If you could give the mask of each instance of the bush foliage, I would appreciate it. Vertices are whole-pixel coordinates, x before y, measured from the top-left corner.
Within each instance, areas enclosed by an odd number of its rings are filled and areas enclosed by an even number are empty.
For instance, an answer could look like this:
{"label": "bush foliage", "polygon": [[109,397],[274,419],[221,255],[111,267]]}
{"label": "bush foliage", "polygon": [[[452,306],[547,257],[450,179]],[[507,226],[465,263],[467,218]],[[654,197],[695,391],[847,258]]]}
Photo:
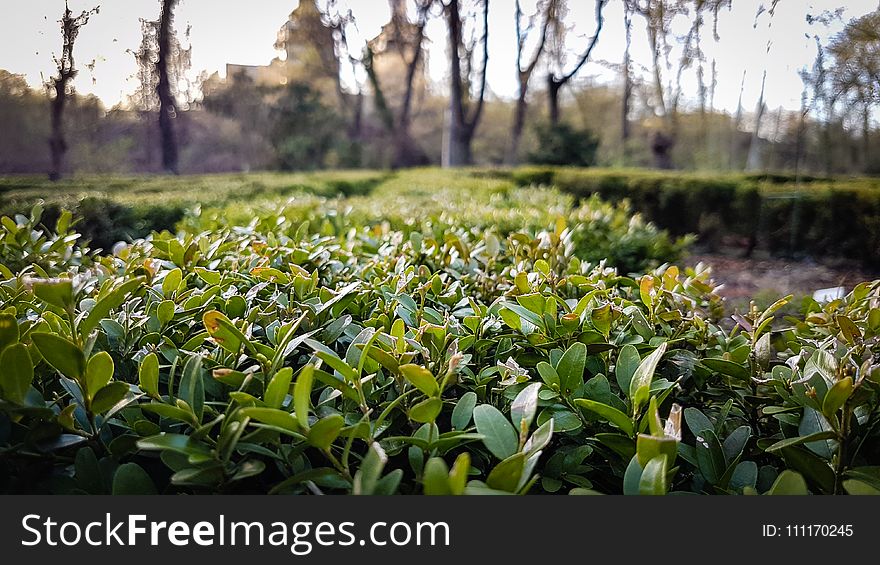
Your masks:
{"label": "bush foliage", "polygon": [[736,238],[749,248],[760,247],[773,253],[854,259],[876,267],[880,262],[880,186],[875,179],[797,177],[781,174],[731,175],[631,170],[555,168],[522,168],[511,171],[490,173],[510,179],[520,185],[545,184],[579,197],[596,194],[609,201],[627,200],[649,220],[676,235],[697,234],[701,242],[712,245]]}
{"label": "bush foliage", "polygon": [[[227,208],[187,216],[179,234],[157,233],[102,256],[75,245],[71,216],[63,213],[51,231],[39,212],[2,220],[0,308],[0,490],[9,492],[102,493],[452,494],[553,493],[859,494],[880,492],[880,281],[861,284],[845,298],[821,305],[808,300],[799,318],[778,319],[773,315],[785,302],[735,315],[735,324],[723,324],[723,305],[706,268],[680,269],[640,255],[641,275],[619,270],[610,262],[589,259],[591,247],[625,240],[634,224],[642,237],[665,236],[622,210],[593,200],[569,209],[570,200],[552,192],[490,188],[481,196],[468,190],[379,192],[370,200],[296,199],[241,225]],[[597,221],[608,241],[595,243]],[[256,214],[259,203],[241,213]]]}

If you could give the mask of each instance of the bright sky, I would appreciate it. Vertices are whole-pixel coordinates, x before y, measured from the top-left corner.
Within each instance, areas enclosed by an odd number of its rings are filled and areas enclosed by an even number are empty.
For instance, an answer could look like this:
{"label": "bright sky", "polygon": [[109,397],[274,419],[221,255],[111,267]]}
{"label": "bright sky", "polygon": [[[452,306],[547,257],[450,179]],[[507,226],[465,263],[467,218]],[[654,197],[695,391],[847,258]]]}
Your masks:
{"label": "bright sky", "polygon": [[[708,36],[703,45],[708,57],[717,60],[718,80],[715,105],[732,111],[736,107],[743,70],[747,71],[744,104],[750,110],[758,99],[762,70],[767,69],[766,101],[771,108],[781,105],[791,109],[799,107],[802,84],[797,70],[811,66],[816,54],[812,33],[826,38],[843,27],[839,22],[828,29],[808,25],[805,16],[845,5],[844,21],[878,9],[878,0],[782,0],[768,33],[766,15],[753,27],[756,10],[763,0],[735,0],[733,10],[723,10],[719,22],[720,41],[716,44]],[[181,32],[191,24],[193,75],[203,70],[223,72],[226,63],[267,64],[276,54],[273,46],[276,32],[299,0],[182,0],[177,12],[176,26]],[[109,107],[134,90],[135,61],[127,49],[136,49],[140,41],[140,18],[157,18],[158,0],[70,0],[71,10],[80,11],[101,3],[101,11],[82,31],[76,45],[76,56],[81,72],[74,84],[79,92],[97,94]],[[0,68],[25,75],[30,84],[37,86],[54,71],[52,56],[60,47],[60,33],[57,22],[63,9],[64,0],[28,0],[7,6],[7,15],[0,20]],[[515,37],[513,13],[514,0],[491,0],[489,86],[496,95],[507,97],[515,95]],[[594,60],[617,64],[622,58],[624,38],[621,2],[613,0],[606,9],[606,25],[594,54]],[[390,15],[387,0],[348,0],[363,36],[373,37]],[[571,0],[568,22],[574,25],[569,41],[573,49],[584,43],[595,27],[593,0]],[[443,82],[447,71],[444,23],[438,19],[429,26],[430,50],[429,70],[434,81]],[[646,68],[650,61],[644,22],[636,17],[633,30],[633,58]],[[600,63],[591,63],[583,68],[578,78],[612,79],[615,75]],[[692,76],[685,84],[686,94],[697,92]],[[765,50],[770,33],[774,39],[768,56]],[[93,75],[84,66],[94,59],[95,63]],[[523,0],[523,6],[534,5],[534,0]]]}

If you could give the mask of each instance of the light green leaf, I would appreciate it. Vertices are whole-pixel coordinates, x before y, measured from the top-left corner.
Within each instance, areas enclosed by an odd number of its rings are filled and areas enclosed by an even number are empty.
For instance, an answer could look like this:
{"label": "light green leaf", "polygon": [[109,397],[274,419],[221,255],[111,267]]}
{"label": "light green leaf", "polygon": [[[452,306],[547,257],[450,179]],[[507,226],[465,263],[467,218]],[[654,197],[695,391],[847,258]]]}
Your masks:
{"label": "light green leaf", "polygon": [[576,399],[574,403],[581,407],[597,414],[604,419],[610,422],[619,428],[628,435],[632,436],[634,432],[633,424],[631,418],[619,410],[608,405],[595,401],[587,399]]}
{"label": "light green leaf", "polygon": [[46,362],[63,375],[75,380],[79,380],[84,376],[86,368],[86,360],[80,348],[70,341],[58,335],[45,333],[34,333],[30,336],[37,349]]}
{"label": "light green leaf", "polygon": [[5,348],[0,356],[0,397],[15,404],[22,405],[31,386],[34,377],[34,373],[31,359],[26,346],[22,344],[14,344]]}
{"label": "light green leaf", "polygon": [[314,365],[308,364],[301,371],[294,386],[294,410],[296,418],[302,428],[308,429],[308,417],[310,405],[310,398],[314,376]]}
{"label": "light green leaf", "polygon": [[518,435],[515,429],[505,416],[493,406],[486,404],[481,404],[474,409],[473,416],[478,432],[484,436],[483,442],[488,450],[496,457],[500,459],[505,459],[516,453],[518,446]]}
{"label": "light green leaf", "polygon": [[425,368],[414,364],[405,364],[399,366],[399,372],[415,387],[428,396],[436,396],[439,392],[439,386],[435,378],[431,372]]}
{"label": "light green leaf", "polygon": [[630,385],[630,397],[632,400],[634,413],[637,413],[642,404],[647,401],[650,393],[650,386],[655,372],[660,360],[667,348],[667,344],[665,341],[649,355],[643,359],[634,373]]}
{"label": "light green leaf", "polygon": [[293,368],[286,367],[281,369],[274,374],[266,388],[264,395],[264,403],[271,408],[280,408],[289,391],[293,375]]}

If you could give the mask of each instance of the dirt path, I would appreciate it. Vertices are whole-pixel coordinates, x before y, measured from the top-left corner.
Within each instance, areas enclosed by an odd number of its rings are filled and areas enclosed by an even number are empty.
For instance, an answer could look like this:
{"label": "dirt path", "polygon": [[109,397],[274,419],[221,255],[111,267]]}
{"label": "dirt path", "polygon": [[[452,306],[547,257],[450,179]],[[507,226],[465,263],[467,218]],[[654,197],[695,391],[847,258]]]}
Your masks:
{"label": "dirt path", "polygon": [[845,287],[847,292],[860,282],[880,278],[880,273],[867,271],[858,265],[847,265],[831,266],[809,261],[797,261],[774,258],[748,259],[712,254],[694,254],[685,259],[686,265],[694,265],[701,262],[712,266],[713,276],[716,282],[723,285],[718,292],[732,304],[739,306],[747,303],[749,299],[754,299],[760,304],[788,294],[794,294],[797,302],[804,296],[811,296],[817,290],[840,286]]}

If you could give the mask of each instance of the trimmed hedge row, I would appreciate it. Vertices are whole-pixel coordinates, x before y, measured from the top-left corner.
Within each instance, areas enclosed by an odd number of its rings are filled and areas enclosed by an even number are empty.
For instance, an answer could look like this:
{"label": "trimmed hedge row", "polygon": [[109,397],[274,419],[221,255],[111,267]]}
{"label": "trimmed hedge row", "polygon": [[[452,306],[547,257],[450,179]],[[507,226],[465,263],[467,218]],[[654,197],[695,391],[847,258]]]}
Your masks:
{"label": "trimmed hedge row", "polygon": [[0,215],[26,214],[39,202],[44,210],[42,218],[47,226],[54,225],[63,209],[71,210],[77,218],[77,230],[94,248],[109,249],[118,241],[129,241],[146,236],[152,232],[173,229],[188,211],[202,207],[254,201],[258,199],[279,199],[307,193],[327,197],[343,196],[347,197],[367,194],[388,176],[384,171],[335,171],[312,173],[257,173],[239,174],[135,177],[101,176],[74,177],[54,184],[41,177],[23,176],[0,178]]}
{"label": "trimmed hedge row", "polygon": [[694,233],[699,235],[701,243],[711,247],[724,243],[744,246],[750,252],[757,247],[778,254],[836,257],[854,259],[872,266],[880,266],[880,179],[834,179],[811,177],[797,179],[785,174],[730,175],[631,170],[556,168],[521,168],[508,171],[480,172],[476,174],[499,175],[521,185],[553,185],[578,197],[596,194],[610,201],[630,200],[634,209],[674,235]]}

